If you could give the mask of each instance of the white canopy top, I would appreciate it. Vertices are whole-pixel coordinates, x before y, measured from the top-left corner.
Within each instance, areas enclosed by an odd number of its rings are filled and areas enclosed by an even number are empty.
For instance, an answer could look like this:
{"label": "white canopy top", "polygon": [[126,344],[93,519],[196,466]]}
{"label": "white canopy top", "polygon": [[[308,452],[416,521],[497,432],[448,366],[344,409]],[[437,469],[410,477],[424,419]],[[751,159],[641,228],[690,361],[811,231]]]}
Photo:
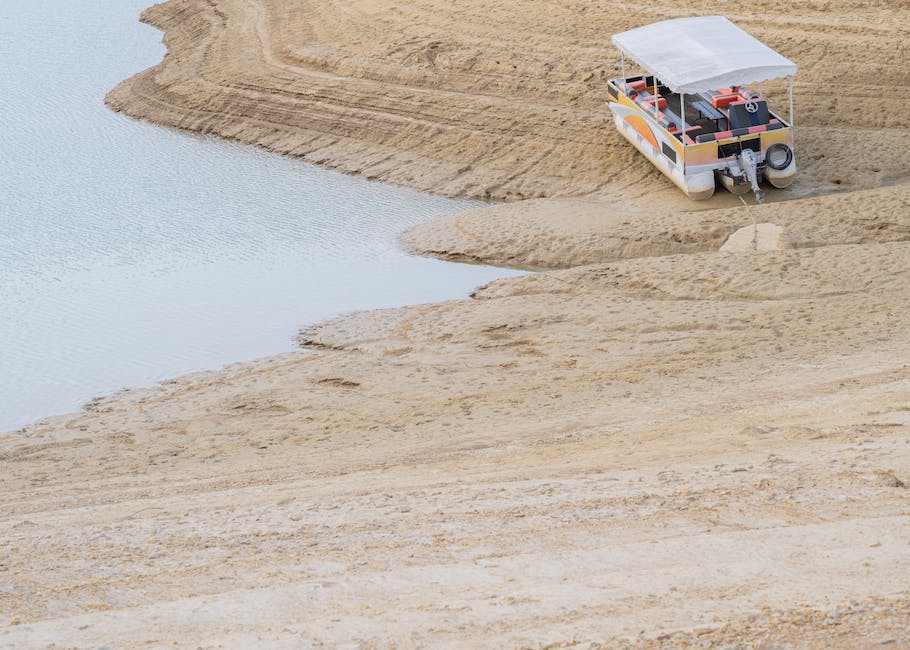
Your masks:
{"label": "white canopy top", "polygon": [[722,87],[760,82],[769,79],[796,75],[797,66],[738,27],[722,15],[667,20],[613,35],[612,43],[675,92],[692,93],[716,89]]}

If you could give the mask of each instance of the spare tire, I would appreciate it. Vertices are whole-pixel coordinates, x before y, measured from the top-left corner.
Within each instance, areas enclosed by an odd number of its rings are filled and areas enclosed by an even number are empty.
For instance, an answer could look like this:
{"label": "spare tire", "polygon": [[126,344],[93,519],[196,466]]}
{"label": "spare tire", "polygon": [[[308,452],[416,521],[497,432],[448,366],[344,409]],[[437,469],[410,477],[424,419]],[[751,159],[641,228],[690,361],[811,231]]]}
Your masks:
{"label": "spare tire", "polygon": [[779,171],[786,169],[793,162],[793,151],[789,146],[783,143],[775,143],[768,147],[765,154],[765,163],[772,169]]}

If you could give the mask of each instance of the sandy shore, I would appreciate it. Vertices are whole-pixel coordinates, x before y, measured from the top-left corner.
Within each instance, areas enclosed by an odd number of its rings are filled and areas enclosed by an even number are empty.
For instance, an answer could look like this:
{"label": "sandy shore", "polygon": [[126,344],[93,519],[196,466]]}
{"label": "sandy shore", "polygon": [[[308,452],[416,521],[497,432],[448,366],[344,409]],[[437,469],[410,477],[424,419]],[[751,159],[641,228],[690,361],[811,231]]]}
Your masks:
{"label": "sandy shore", "polygon": [[[366,176],[448,194],[524,199],[445,218],[406,233],[406,245],[426,254],[551,270],[488,284],[463,301],[351,314],[302,331],[304,350],[96,400],[81,413],[54,418],[0,438],[0,647],[91,646],[311,647],[910,647],[910,187],[906,74],[896,57],[910,30],[910,11],[899,3],[723,5],[730,17],[801,65],[797,94],[801,176],[797,186],[749,213],[727,195],[699,205],[686,200],[610,129],[603,101],[603,79],[616,72],[607,43],[611,32],[670,16],[717,11],[714,6],[560,3],[229,0],[171,0],[142,14],[167,32],[165,62],[124,82],[107,97],[112,107],[143,119],[254,143]],[[754,220],[783,228],[771,251],[719,251],[730,235]]]}

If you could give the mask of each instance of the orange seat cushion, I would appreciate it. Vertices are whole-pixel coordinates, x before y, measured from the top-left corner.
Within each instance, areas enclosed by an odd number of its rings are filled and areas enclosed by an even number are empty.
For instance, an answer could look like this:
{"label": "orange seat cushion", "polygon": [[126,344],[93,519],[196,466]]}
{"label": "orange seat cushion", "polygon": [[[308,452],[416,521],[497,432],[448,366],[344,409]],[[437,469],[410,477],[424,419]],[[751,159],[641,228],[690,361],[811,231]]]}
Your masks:
{"label": "orange seat cushion", "polygon": [[[665,109],[667,106],[667,99],[664,97],[658,97],[657,103],[658,109]],[[654,98],[647,98],[642,101],[642,104],[646,104],[649,106],[653,106],[655,101]]]}
{"label": "orange seat cushion", "polygon": [[712,106],[717,109],[728,106],[731,102],[739,101],[740,99],[738,94],[727,94],[723,95],[716,95],[712,97]]}

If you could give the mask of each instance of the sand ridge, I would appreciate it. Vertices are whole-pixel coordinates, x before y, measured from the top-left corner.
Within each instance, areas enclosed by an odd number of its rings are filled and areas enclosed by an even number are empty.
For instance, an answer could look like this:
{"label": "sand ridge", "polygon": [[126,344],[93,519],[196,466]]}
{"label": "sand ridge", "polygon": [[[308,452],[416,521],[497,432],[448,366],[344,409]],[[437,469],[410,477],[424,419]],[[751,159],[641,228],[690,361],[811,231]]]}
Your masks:
{"label": "sand ridge", "polygon": [[[623,3],[342,0],[168,0],[142,15],[165,31],[166,60],[118,86],[106,99],[115,110],[160,123],[245,141],[367,176],[448,194],[515,200],[422,225],[403,236],[411,248],[442,257],[552,270],[488,283],[465,300],[351,314],[303,329],[300,351],[93,400],[81,413],[52,418],[0,438],[0,647],[183,645],[209,647],[899,647],[910,646],[907,579],[910,574],[910,311],[906,77],[899,56],[910,26],[906,2],[723,4],[730,17],[801,65],[797,89],[799,184],[750,211],[726,194],[700,205],[687,201],[611,130],[603,103],[603,80],[617,71],[605,42],[610,32],[676,15],[714,13],[716,5]],[[783,228],[794,245],[782,250],[719,252],[728,237],[754,221]]]}
{"label": "sand ridge", "polygon": [[405,245],[419,253],[457,261],[481,262],[535,269],[560,268],[624,259],[719,250],[731,234],[755,221],[778,224],[794,236],[794,245],[803,247],[905,240],[910,236],[910,183],[890,187],[860,190],[743,207],[732,195],[702,206],[681,198],[675,190],[645,197],[621,207],[589,197],[578,199],[543,199],[501,204],[454,214],[412,228],[402,236]]}

